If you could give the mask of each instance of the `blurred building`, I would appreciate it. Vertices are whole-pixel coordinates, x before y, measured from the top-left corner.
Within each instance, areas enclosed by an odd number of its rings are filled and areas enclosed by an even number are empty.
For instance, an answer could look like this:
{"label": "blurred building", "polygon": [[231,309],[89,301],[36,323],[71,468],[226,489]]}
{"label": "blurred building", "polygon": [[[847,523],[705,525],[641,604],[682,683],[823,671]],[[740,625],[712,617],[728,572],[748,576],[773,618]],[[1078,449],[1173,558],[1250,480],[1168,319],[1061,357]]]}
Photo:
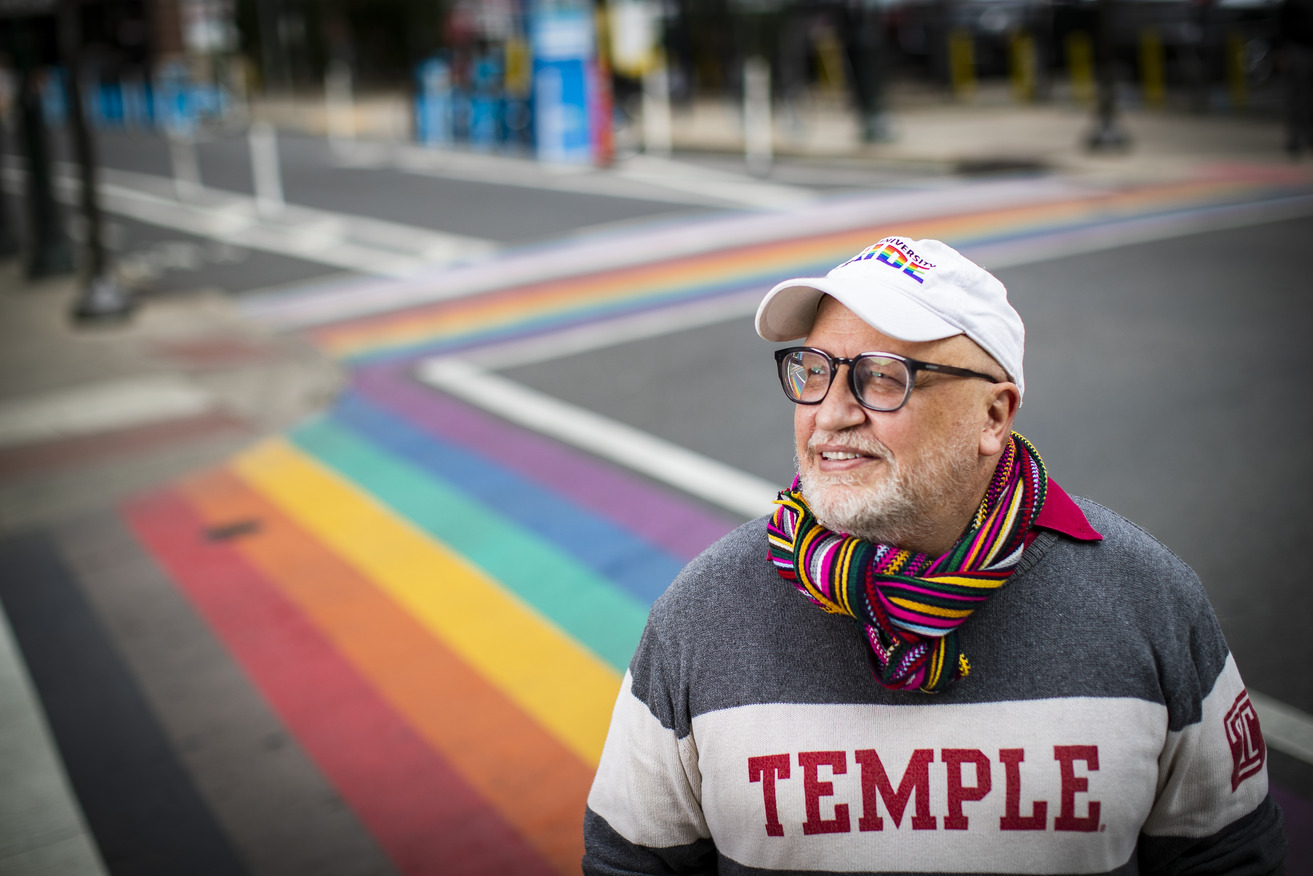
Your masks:
{"label": "blurred building", "polygon": [[[636,119],[653,70],[674,108],[699,100],[742,100],[744,67],[752,57],[766,62],[772,96],[785,112],[806,100],[851,108],[870,124],[893,95],[968,101],[983,88],[1022,101],[1063,100],[1087,105],[1093,99],[1095,61],[1107,54],[1126,105],[1187,107],[1195,110],[1276,109],[1280,101],[1273,65],[1278,0],[74,0],[82,23],[84,75],[94,86],[91,104],[98,121],[161,123],[161,113],[220,115],[249,95],[319,101],[335,88],[349,97],[384,93],[415,104],[413,133],[422,136],[445,125],[450,138],[524,146],[541,120],[539,84],[555,82],[546,57],[568,43],[571,53],[588,52],[586,113],[609,118],[590,122],[598,131]],[[21,56],[60,75],[54,12],[63,0],[0,0],[0,45],[13,69]],[[1096,52],[1099,33],[1109,40],[1104,52]]]}

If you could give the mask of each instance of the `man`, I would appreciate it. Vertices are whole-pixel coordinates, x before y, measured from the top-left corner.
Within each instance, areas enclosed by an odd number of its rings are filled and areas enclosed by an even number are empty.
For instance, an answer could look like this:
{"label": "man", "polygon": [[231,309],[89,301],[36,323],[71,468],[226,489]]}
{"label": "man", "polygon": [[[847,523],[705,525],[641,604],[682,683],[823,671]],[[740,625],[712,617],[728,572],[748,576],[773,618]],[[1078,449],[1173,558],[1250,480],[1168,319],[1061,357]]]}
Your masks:
{"label": "man", "polygon": [[1285,853],[1280,812],[1267,793],[1264,746],[1254,710],[1197,578],[1183,562],[1136,526],[1090,501],[1072,499],[1047,475],[1039,453],[1010,427],[1023,396],[1023,326],[998,280],[941,242],[890,237],[819,278],[790,280],[773,288],[757,310],[756,329],[768,341],[807,340],[776,354],[781,385],[794,403],[798,477],[771,516],[744,525],[695,559],[656,603],[618,699],[586,814],[585,873],[1140,873],[1263,874],[1279,872]]}

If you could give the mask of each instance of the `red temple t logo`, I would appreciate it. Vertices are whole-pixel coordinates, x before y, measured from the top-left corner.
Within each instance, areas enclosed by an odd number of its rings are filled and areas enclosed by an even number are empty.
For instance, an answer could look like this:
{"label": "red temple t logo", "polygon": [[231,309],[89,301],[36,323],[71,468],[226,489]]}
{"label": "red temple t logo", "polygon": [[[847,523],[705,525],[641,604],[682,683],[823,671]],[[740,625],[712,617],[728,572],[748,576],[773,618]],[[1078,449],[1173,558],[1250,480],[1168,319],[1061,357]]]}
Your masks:
{"label": "red temple t logo", "polygon": [[1265,743],[1261,733],[1258,717],[1247,692],[1243,689],[1226,715],[1224,721],[1226,734],[1233,760],[1231,783],[1233,793],[1243,781],[1260,772],[1265,764]]}

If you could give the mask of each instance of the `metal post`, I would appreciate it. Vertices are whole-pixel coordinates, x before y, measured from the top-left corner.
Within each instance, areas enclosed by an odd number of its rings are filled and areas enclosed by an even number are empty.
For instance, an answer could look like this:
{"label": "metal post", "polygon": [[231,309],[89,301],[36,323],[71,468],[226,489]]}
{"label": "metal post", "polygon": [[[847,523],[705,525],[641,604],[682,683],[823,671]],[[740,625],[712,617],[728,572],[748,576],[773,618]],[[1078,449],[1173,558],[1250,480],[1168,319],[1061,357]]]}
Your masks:
{"label": "metal post", "polygon": [[262,61],[262,91],[266,97],[275,91],[290,92],[291,86],[289,67],[280,45],[281,39],[279,24],[282,13],[282,0],[260,0],[255,3],[257,12]]}
{"label": "metal post", "polygon": [[62,0],[59,15],[61,52],[69,69],[68,84],[69,118],[81,177],[80,204],[85,221],[87,261],[86,281],[73,308],[74,321],[85,322],[124,318],[134,309],[134,303],[130,295],[119,285],[110,268],[107,252],[103,242],[101,213],[98,196],[94,150],[89,126],[85,117],[81,84],[81,57],[80,6],[78,0]]}
{"label": "metal post", "polygon": [[860,119],[862,139],[866,143],[891,140],[892,132],[886,105],[885,93],[883,24],[881,11],[876,4],[868,1],[850,13],[855,16],[850,25],[851,33],[847,41],[850,66],[854,72],[853,83]]}
{"label": "metal post", "polygon": [[[9,200],[1,183],[0,185],[0,258],[18,255],[21,251],[19,240],[16,234],[12,218],[9,213]],[[0,125],[0,130],[5,126]]]}
{"label": "metal post", "polygon": [[643,76],[642,119],[644,150],[649,155],[669,156],[672,149],[672,127],[668,71],[663,57]]}
{"label": "metal post", "polygon": [[1029,32],[1017,31],[1010,36],[1010,52],[1013,95],[1018,102],[1029,103],[1035,101],[1038,93],[1037,78],[1037,56],[1035,39]]}
{"label": "metal post", "polygon": [[1154,109],[1160,109],[1164,107],[1166,99],[1164,52],[1161,34],[1154,28],[1145,28],[1140,32],[1139,55],[1142,87],[1145,105]]}
{"label": "metal post", "polygon": [[1233,29],[1227,33],[1226,48],[1226,69],[1232,106],[1236,109],[1244,109],[1248,102],[1247,77],[1245,63],[1245,39],[1239,31]]}
{"label": "metal post", "polygon": [[1095,42],[1095,58],[1097,91],[1095,125],[1086,140],[1087,147],[1094,151],[1126,149],[1130,144],[1130,138],[1122,127],[1118,118],[1114,48],[1114,0],[1097,0],[1097,13],[1098,19]]}
{"label": "metal post", "polygon": [[168,137],[171,161],[174,177],[175,192],[179,201],[197,201],[203,190],[194,130],[185,125],[179,125],[176,129],[168,130]]}
{"label": "metal post", "polygon": [[977,85],[975,68],[974,47],[974,39],[971,33],[964,29],[955,29],[949,33],[949,59],[952,90],[954,97],[960,100],[969,100],[974,97]]}
{"label": "metal post", "polygon": [[325,96],[326,130],[329,140],[336,149],[355,139],[356,129],[353,93],[352,71],[348,62],[341,59],[335,59],[329,65],[325,75]]}
{"label": "metal post", "polygon": [[248,133],[257,211],[262,218],[272,218],[281,213],[285,205],[282,187],[275,129],[267,122],[255,122],[250,127]]}
{"label": "metal post", "polygon": [[1088,34],[1082,31],[1073,31],[1066,37],[1066,54],[1073,98],[1084,107],[1093,106],[1095,97],[1095,84],[1092,43]]}
{"label": "metal post", "polygon": [[30,279],[71,273],[74,269],[73,253],[53,193],[51,159],[34,47],[29,25],[16,26],[14,45],[15,60],[19,71],[18,108],[19,134],[26,163],[25,192],[29,237],[25,265],[25,276]]}
{"label": "metal post", "polygon": [[743,107],[744,123],[745,158],[749,173],[763,177],[769,173],[773,159],[773,128],[771,106],[770,66],[762,57],[753,57],[746,60],[744,67],[744,103]]}

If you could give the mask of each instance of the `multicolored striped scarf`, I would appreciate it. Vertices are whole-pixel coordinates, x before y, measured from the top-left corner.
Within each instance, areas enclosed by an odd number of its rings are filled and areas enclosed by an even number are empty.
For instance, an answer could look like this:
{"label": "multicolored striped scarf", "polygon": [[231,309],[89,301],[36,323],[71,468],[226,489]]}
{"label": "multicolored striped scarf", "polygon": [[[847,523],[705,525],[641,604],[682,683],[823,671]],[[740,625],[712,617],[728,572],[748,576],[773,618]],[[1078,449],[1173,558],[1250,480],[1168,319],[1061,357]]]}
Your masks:
{"label": "multicolored striped scarf", "polygon": [[980,506],[963,535],[949,551],[938,558],[830,531],[816,521],[795,479],[790,489],[779,493],[778,506],[768,526],[770,557],[780,575],[825,611],[852,616],[861,626],[869,645],[872,673],[879,683],[891,689],[939,692],[967,673],[970,667],[958,644],[957,628],[1007,580],[1025,549],[1029,529],[1044,503],[1048,476],[1038,452],[1022,435],[1013,432]]}

